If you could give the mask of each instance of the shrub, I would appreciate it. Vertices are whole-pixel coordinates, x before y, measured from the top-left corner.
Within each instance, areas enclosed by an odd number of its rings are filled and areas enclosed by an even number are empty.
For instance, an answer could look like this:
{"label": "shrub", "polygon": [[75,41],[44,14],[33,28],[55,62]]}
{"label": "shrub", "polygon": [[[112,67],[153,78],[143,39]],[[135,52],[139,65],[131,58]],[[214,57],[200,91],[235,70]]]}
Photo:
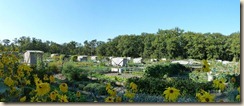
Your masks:
{"label": "shrub", "polygon": [[48,66],[48,70],[49,72],[58,73],[59,72],[57,64],[53,63],[49,63]]}
{"label": "shrub", "polygon": [[79,80],[80,76],[80,74],[83,70],[78,67],[72,62],[68,62],[63,65],[62,74],[66,76],[66,77],[69,81],[74,80]]}
{"label": "shrub", "polygon": [[72,57],[71,55],[70,61],[75,62],[77,61],[77,55],[73,55]]}
{"label": "shrub", "polygon": [[195,95],[196,91],[200,89],[204,89],[206,91],[213,89],[212,84],[212,82],[202,83],[198,83],[191,80],[187,78],[170,78],[170,80],[164,80],[157,78],[148,77],[140,78],[136,77],[132,77],[127,80],[127,84],[126,87],[128,87],[131,82],[135,82],[133,83],[137,84],[138,90],[139,93],[154,94],[158,95],[162,94],[165,89],[165,88],[169,87],[173,87],[178,89],[181,91],[182,95],[186,95],[191,94]]}
{"label": "shrub", "polygon": [[97,83],[90,83],[84,87],[83,90],[90,92],[92,92],[99,95],[103,95],[107,94],[106,87],[106,85]]}
{"label": "shrub", "polygon": [[171,64],[159,64],[153,65],[146,67],[145,72],[144,76],[145,75],[147,77],[162,78],[164,78],[165,74],[167,76],[173,76],[177,75],[182,74],[189,70],[189,69],[182,65],[177,63],[178,64],[173,64],[169,63]]}

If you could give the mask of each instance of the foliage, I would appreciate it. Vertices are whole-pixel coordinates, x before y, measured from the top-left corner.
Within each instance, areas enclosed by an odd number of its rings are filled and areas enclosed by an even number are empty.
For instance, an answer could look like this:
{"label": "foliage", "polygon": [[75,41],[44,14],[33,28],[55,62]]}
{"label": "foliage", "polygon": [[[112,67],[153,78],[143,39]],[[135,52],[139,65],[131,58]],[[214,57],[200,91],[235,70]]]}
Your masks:
{"label": "foliage", "polygon": [[163,93],[162,89],[164,89],[168,87],[174,87],[180,90],[182,95],[185,96],[189,94],[195,94],[196,92],[196,90],[201,89],[208,90],[206,91],[213,89],[212,84],[211,82],[205,83],[198,83],[193,81],[189,79],[177,78],[168,78],[168,80],[164,80],[156,78],[148,77],[149,78],[144,78],[132,77],[127,80],[127,83],[133,82],[136,83],[138,88],[138,92],[143,93],[150,94],[154,94],[158,95]]}
{"label": "foliage", "polygon": [[188,69],[184,66],[180,64],[176,63],[178,64],[158,64],[146,67],[145,72],[145,76],[148,77],[161,78],[165,78],[165,74],[167,76],[173,76],[178,75],[187,71]]}
{"label": "foliage", "polygon": [[83,88],[86,92],[87,91],[92,92],[98,95],[102,95],[106,94],[106,89],[104,88],[106,88],[105,84],[94,83],[90,83]]}
{"label": "foliage", "polygon": [[76,65],[75,64],[74,62],[66,62],[68,63],[64,63],[62,71],[62,74],[66,76],[66,77],[69,81],[74,80],[79,80],[80,78],[81,72],[84,71],[84,70],[80,68]]}

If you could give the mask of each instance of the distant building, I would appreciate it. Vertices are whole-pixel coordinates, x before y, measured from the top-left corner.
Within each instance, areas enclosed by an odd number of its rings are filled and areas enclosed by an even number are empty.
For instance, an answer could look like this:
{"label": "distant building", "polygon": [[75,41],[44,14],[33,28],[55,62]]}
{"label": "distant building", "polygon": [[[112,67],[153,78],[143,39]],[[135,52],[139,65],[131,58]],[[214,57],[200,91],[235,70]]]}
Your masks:
{"label": "distant building", "polygon": [[77,56],[77,61],[82,62],[83,61],[87,61],[87,56],[85,55],[80,55],[82,56]]}
{"label": "distant building", "polygon": [[97,61],[98,57],[96,56],[91,56],[91,60],[93,61]]}
{"label": "distant building", "polygon": [[117,58],[112,58],[111,61],[112,66],[126,66],[126,65],[128,61],[126,58],[120,57],[115,57]]}
{"label": "distant building", "polygon": [[29,65],[36,65],[37,64],[37,60],[40,59],[41,62],[43,60],[43,56],[42,58],[44,52],[43,51],[35,50],[27,50],[24,54],[24,63],[27,63]]}
{"label": "distant building", "polygon": [[133,63],[142,63],[142,58],[141,57],[139,58],[135,58],[133,59]]}

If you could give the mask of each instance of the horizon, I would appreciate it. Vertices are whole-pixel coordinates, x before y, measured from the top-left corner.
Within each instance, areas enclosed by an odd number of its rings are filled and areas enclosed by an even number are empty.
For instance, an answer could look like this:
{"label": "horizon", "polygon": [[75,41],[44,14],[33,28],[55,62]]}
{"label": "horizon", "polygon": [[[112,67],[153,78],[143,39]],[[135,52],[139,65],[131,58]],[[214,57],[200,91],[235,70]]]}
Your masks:
{"label": "horizon", "polygon": [[240,32],[240,1],[222,0],[218,0],[212,1],[208,0],[202,1],[186,0],[182,1],[172,0],[156,0],[152,1],[148,0],[139,1],[135,0],[129,0],[117,1],[109,0],[103,1],[95,0],[91,1],[85,0],[81,1],[77,0],[71,1],[59,1],[55,0],[51,1],[45,0],[38,0],[34,1],[26,0],[22,1],[14,0],[9,0],[7,1],[0,1],[0,27],[0,38],[7,39],[11,41],[15,38],[19,38],[23,36],[40,39],[43,41],[52,41],[60,44],[67,43],[71,41],[82,43],[86,40],[90,41],[95,39],[98,41],[102,41],[107,42],[107,39],[112,39],[120,35],[139,35],[142,33],[156,33],[158,29],[167,30],[177,27],[184,30],[184,32],[189,31],[199,33],[220,33],[224,35],[230,35],[231,33]]}

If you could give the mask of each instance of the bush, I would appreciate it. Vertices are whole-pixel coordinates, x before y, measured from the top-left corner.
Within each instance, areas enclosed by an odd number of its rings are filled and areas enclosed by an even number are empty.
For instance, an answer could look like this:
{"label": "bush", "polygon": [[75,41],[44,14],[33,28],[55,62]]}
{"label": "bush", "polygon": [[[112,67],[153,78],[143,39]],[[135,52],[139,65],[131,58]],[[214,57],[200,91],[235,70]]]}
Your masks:
{"label": "bush", "polygon": [[140,93],[153,94],[160,95],[162,94],[165,89],[165,88],[170,87],[174,87],[178,89],[179,89],[183,96],[184,95],[190,95],[188,94],[195,95],[197,91],[200,89],[204,89],[206,91],[213,89],[212,84],[212,82],[204,83],[198,83],[191,80],[187,78],[170,78],[170,80],[164,80],[157,78],[147,77],[143,78],[133,77],[127,80],[127,84],[126,87],[128,87],[131,82],[135,82],[133,83],[137,84],[139,94]]}
{"label": "bush", "polygon": [[162,78],[164,78],[165,74],[167,76],[173,76],[177,75],[182,74],[188,71],[189,69],[182,65],[177,63],[178,64],[174,64],[168,63],[170,64],[159,64],[153,65],[146,67],[145,72],[144,76],[145,75],[147,77]]}
{"label": "bush", "polygon": [[72,55],[70,61],[75,62],[77,62],[77,55],[73,55],[73,57]]}
{"label": "bush", "polygon": [[106,87],[106,85],[97,83],[90,83],[84,87],[83,90],[90,92],[92,92],[99,95],[103,95],[107,94]]}
{"label": "bush", "polygon": [[71,62],[68,62],[63,65],[62,74],[66,76],[66,77],[69,81],[74,80],[80,80],[79,77],[80,79],[80,74],[83,70],[76,66],[75,63]]}
{"label": "bush", "polygon": [[48,71],[54,73],[59,73],[59,70],[57,64],[53,63],[49,63],[48,67]]}
{"label": "bush", "polygon": [[133,82],[137,85],[138,91],[138,93],[142,93],[153,94],[159,95],[163,93],[164,89],[164,88],[168,87],[166,85],[167,82],[163,80],[157,78],[147,77],[143,78],[134,77],[127,79],[127,82],[126,87],[129,87],[129,85],[132,81]]}

